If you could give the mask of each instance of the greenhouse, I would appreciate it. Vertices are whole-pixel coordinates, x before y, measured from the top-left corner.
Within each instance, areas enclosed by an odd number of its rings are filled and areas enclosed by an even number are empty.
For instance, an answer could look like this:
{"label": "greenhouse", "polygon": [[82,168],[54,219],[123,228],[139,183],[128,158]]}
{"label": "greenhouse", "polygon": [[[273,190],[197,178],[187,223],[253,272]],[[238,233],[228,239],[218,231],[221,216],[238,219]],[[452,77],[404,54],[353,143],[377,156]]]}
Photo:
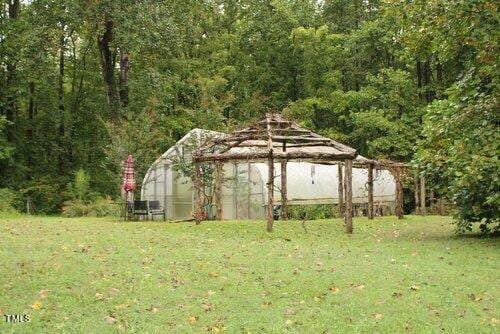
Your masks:
{"label": "greenhouse", "polygon": [[[194,195],[192,178],[186,171],[178,166],[190,162],[192,151],[213,138],[223,138],[223,133],[200,129],[193,129],[163,154],[153,163],[144,177],[141,193],[142,200],[159,201],[166,213],[167,218],[171,220],[192,219],[194,210]],[[221,193],[222,219],[266,219],[268,164],[261,162],[242,161],[222,163],[222,186]],[[291,161],[286,164],[287,180],[286,184],[288,196],[287,201],[288,205],[305,205],[326,204],[337,205],[339,201],[339,169],[337,164],[323,164],[301,161]],[[396,196],[396,180],[389,170],[375,168],[373,175],[373,193],[374,211],[379,214],[389,214],[394,212]],[[368,168],[360,167],[367,159],[358,155],[355,160],[352,176],[352,199],[355,216],[365,213],[368,203]],[[281,203],[280,163],[274,163],[274,200],[277,205]],[[213,189],[208,189],[205,202],[212,203]],[[240,147],[239,152],[250,152],[252,148]]]}

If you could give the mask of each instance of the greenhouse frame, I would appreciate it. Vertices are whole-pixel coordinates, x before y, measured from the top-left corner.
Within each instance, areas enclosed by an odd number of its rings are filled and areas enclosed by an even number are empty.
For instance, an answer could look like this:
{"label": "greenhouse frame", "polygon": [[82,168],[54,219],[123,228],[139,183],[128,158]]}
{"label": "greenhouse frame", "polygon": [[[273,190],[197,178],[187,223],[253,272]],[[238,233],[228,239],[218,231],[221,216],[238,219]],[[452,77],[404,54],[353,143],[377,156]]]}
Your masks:
{"label": "greenhouse frame", "polygon": [[[169,220],[191,220],[194,214],[195,196],[192,178],[176,166],[182,163],[190,163],[193,151],[214,138],[224,137],[224,133],[201,129],[193,129],[157,159],[148,170],[142,183],[141,200],[159,201]],[[222,163],[223,180],[222,185],[222,219],[266,219],[268,165],[262,162],[241,161]],[[339,169],[337,164],[322,164],[306,161],[292,161],[287,163],[287,204],[292,205],[339,204]],[[373,200],[376,213],[390,214],[395,211],[397,181],[389,169],[376,168],[373,177]],[[368,204],[368,168],[355,166],[365,166],[370,160],[358,155],[355,160],[352,176],[352,200],[355,214],[360,215],[366,212]],[[281,204],[280,163],[274,163],[274,199],[276,204]],[[239,152],[250,152],[252,148],[239,148]]]}

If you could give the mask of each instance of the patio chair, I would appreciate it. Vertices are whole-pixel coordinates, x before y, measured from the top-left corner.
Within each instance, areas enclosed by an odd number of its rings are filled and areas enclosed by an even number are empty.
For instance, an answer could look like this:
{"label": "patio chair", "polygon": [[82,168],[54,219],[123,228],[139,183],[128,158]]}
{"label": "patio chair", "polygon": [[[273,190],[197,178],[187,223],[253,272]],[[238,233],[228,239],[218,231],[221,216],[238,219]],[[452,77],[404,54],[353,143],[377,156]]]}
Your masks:
{"label": "patio chair", "polygon": [[133,213],[134,217],[137,216],[146,216],[146,220],[148,220],[149,216],[148,207],[148,201],[139,201],[135,200],[134,203]]}
{"label": "patio chair", "polygon": [[154,200],[156,201],[149,201],[149,212],[151,215],[151,219],[154,220],[154,216],[157,215],[162,215],[163,217],[163,221],[167,220],[166,219],[165,210],[163,210],[160,206],[160,201]]}

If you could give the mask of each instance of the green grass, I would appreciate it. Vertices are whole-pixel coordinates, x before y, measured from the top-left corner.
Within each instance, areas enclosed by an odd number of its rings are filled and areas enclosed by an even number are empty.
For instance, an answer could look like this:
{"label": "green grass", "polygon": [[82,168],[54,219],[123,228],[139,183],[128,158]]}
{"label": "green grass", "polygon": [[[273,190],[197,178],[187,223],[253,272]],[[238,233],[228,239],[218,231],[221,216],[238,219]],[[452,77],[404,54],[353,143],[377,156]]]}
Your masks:
{"label": "green grass", "polygon": [[28,217],[0,219],[0,308],[4,314],[30,314],[31,323],[15,324],[0,321],[0,333],[197,333],[209,331],[264,333],[298,332],[307,333],[494,333],[499,326],[498,287],[500,253],[498,239],[455,235],[448,217],[408,217],[401,222],[389,216],[370,222],[363,218],[354,219],[355,231],[351,236],[345,234],[341,220],[312,221],[307,223],[307,234],[299,222],[276,222],[274,233],[267,233],[263,222],[205,222],[198,226],[188,223],[119,222],[102,219],[72,219]]}

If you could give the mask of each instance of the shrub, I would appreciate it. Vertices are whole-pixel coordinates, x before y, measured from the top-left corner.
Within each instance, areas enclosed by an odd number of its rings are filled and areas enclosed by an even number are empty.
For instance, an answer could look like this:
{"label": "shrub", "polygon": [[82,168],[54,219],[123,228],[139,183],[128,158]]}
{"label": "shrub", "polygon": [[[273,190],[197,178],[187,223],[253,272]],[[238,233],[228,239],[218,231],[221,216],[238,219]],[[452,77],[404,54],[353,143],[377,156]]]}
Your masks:
{"label": "shrub", "polygon": [[59,212],[61,204],[64,200],[64,195],[61,189],[60,185],[49,180],[36,180],[31,182],[25,187],[20,190],[24,198],[31,197],[34,205],[34,209],[37,214],[53,214]]}
{"label": "shrub", "polygon": [[120,214],[120,206],[113,202],[111,198],[107,197],[108,198],[100,198],[90,203],[86,203],[80,200],[74,200],[65,202],[62,211],[62,215],[66,217],[104,217],[113,216],[118,217]]}
{"label": "shrub", "polygon": [[16,207],[20,205],[20,199],[19,194],[12,190],[7,188],[0,188],[0,213],[19,213],[16,209]]}
{"label": "shrub", "polygon": [[313,205],[293,205],[289,206],[289,218],[298,220],[305,219],[311,220],[320,219],[332,218],[334,215],[333,206],[330,204],[317,204]]}

